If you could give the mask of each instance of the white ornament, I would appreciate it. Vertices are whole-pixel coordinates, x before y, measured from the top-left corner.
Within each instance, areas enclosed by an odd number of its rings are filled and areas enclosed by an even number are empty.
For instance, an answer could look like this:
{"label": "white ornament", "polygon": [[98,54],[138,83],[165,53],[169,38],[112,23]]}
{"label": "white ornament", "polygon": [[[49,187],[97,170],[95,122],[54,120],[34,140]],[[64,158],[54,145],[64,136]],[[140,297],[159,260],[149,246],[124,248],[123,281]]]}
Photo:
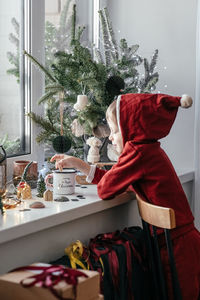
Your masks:
{"label": "white ornament", "polygon": [[74,109],[78,111],[83,110],[88,103],[88,97],[85,95],[78,95],[77,97],[77,101],[74,105]]}
{"label": "white ornament", "polygon": [[100,160],[99,149],[99,148],[102,144],[101,140],[97,139],[99,138],[93,137],[91,137],[87,139],[86,144],[87,144],[91,147],[90,148],[88,152],[87,161],[90,163],[94,163],[99,161]]}
{"label": "white ornament", "polygon": [[108,144],[107,147],[107,154],[108,158],[112,161],[117,161],[120,155],[116,150],[116,149],[112,144]]}
{"label": "white ornament", "polygon": [[73,134],[77,137],[79,137],[83,135],[84,133],[84,129],[80,123],[79,124],[78,119],[74,119],[71,125],[72,134]]}

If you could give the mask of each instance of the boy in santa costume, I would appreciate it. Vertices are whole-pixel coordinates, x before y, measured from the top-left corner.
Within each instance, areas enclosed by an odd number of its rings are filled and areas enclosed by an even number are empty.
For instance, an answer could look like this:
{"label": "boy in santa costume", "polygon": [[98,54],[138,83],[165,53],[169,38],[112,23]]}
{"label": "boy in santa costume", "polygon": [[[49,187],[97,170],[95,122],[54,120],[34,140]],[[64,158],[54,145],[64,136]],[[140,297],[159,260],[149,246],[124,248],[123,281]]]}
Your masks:
{"label": "boy in santa costume", "polygon": [[[51,161],[56,160],[56,168],[71,167],[76,168],[87,175],[87,180],[97,185],[99,195],[101,199],[109,199],[123,192],[130,186],[141,197],[145,200],[153,204],[174,209],[176,218],[176,223],[177,227],[171,231],[175,259],[183,300],[198,300],[200,293],[200,234],[194,226],[193,222],[194,218],[190,209],[187,199],[174,169],[168,157],[161,147],[158,140],[166,136],[169,132],[174,122],[179,106],[187,108],[192,105],[192,99],[188,96],[177,97],[161,94],[126,94],[118,97],[109,107],[107,111],[107,119],[111,132],[109,138],[116,149],[121,154],[116,164],[108,171],[102,170],[77,158],[61,154],[53,156]],[[169,271],[166,248],[162,246],[161,253],[166,276],[168,277]],[[168,279],[168,285],[169,299],[173,299],[171,289],[170,279]]]}

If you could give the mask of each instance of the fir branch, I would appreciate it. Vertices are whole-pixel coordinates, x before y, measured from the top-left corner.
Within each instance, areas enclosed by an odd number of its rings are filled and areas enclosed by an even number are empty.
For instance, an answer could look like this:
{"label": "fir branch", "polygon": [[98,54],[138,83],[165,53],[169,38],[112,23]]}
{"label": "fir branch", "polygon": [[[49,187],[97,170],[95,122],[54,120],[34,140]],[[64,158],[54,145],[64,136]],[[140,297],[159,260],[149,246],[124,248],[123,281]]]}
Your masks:
{"label": "fir branch", "polygon": [[103,63],[103,60],[102,55],[99,49],[95,47],[94,50],[95,59],[97,60],[97,63]]}
{"label": "fir branch", "polygon": [[47,91],[54,90],[55,89],[59,91],[60,90],[64,90],[63,86],[59,84],[50,84],[46,86],[45,87],[46,92]]}
{"label": "fir branch", "polygon": [[102,10],[99,11],[99,12],[101,24],[102,31],[103,37],[104,48],[105,56],[105,60],[106,66],[109,66],[111,62],[111,55],[110,50],[111,46],[109,40],[108,29],[107,31],[106,21]]}
{"label": "fir branch", "polygon": [[69,13],[69,7],[72,1],[73,0],[70,0],[66,1],[66,3],[61,13],[59,24],[59,26],[63,34],[64,34],[64,32],[66,29],[66,23],[67,17]]}
{"label": "fir branch", "polygon": [[71,19],[72,19],[71,28],[71,44],[72,46],[75,40],[76,32],[76,6],[74,3],[73,7],[73,11]]}
{"label": "fir branch", "polygon": [[13,54],[14,53],[8,52],[7,53],[7,57],[10,63],[13,64],[17,67],[19,66],[19,57],[18,56]]}
{"label": "fir branch", "polygon": [[81,27],[80,25],[78,28],[77,36],[77,40],[80,41],[82,35],[84,30],[85,30],[86,27],[84,26]]}
{"label": "fir branch", "polygon": [[113,29],[111,24],[110,21],[107,8],[104,8],[105,20],[107,26],[108,32],[110,39],[111,45],[110,45],[114,50],[114,55],[113,55],[115,60],[117,60],[119,57],[118,49],[116,40],[115,38]]}
{"label": "fir branch", "polygon": [[39,99],[38,103],[39,105],[44,102],[48,100],[50,98],[58,93],[58,91],[61,91],[59,90],[55,90],[51,91],[50,89],[50,91],[46,93]]}
{"label": "fir branch", "polygon": [[12,33],[10,33],[9,35],[9,39],[14,45],[15,43],[15,45],[17,48],[18,50],[19,46],[19,38],[17,37]]}
{"label": "fir branch", "polygon": [[124,38],[120,40],[120,49],[122,57],[123,56],[123,54],[124,56],[127,51],[128,46],[127,43],[126,38],[125,40]]}
{"label": "fir branch", "polygon": [[155,90],[156,83],[158,82],[159,77],[158,73],[154,73],[149,79],[147,83],[145,88],[143,90],[144,92],[148,92],[154,90]]}
{"label": "fir branch", "polygon": [[55,137],[55,135],[52,135],[50,132],[42,130],[37,136],[36,138],[36,142],[40,144],[40,143],[44,142],[42,143],[47,142],[52,142]]}
{"label": "fir branch", "polygon": [[45,73],[45,74],[51,81],[56,82],[56,80],[44,66],[38,62],[36,58],[35,58],[30,54],[26,51],[24,49],[24,55],[25,55],[37,66],[38,66],[41,71]]}
{"label": "fir branch", "polygon": [[157,62],[158,56],[158,49],[156,49],[153,56],[150,64],[149,71],[151,73],[153,73],[155,67]]}
{"label": "fir branch", "polygon": [[16,33],[19,38],[19,23],[14,16],[11,20],[11,22],[14,27]]}
{"label": "fir branch", "polygon": [[137,45],[132,45],[130,49],[131,56],[132,55],[134,55],[137,51],[139,49],[139,45],[135,44]]}
{"label": "fir branch", "polygon": [[49,121],[38,115],[33,112],[31,112],[26,115],[28,116],[38,125],[43,128],[43,129],[49,133],[60,134],[59,130],[56,129],[55,126],[52,125]]}
{"label": "fir branch", "polygon": [[21,177],[20,183],[21,182],[26,181],[27,174],[29,169],[33,162],[32,160],[31,162],[29,162],[27,166],[25,168]]}
{"label": "fir branch", "polygon": [[149,76],[150,67],[147,59],[145,57],[144,59],[144,64],[145,78],[147,79]]}

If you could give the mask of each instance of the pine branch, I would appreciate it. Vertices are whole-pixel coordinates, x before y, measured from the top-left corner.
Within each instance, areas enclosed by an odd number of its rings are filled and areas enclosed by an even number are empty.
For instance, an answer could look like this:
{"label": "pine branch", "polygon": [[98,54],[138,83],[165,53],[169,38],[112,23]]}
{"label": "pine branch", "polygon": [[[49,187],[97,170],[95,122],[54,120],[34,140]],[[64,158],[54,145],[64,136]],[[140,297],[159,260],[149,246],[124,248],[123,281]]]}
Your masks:
{"label": "pine branch", "polygon": [[149,71],[151,73],[153,73],[155,67],[157,62],[158,56],[158,49],[156,49],[153,56],[150,64]]}
{"label": "pine branch", "polygon": [[36,58],[35,58],[30,54],[24,50],[24,54],[37,66],[38,66],[41,71],[45,73],[45,74],[51,81],[56,82],[56,80],[44,66],[38,62]]}
{"label": "pine branch", "polygon": [[101,53],[99,49],[95,47],[94,50],[95,59],[97,60],[97,63],[103,63],[103,59]]}
{"label": "pine branch", "polygon": [[155,74],[151,76],[148,81],[145,88],[143,90],[144,92],[148,92],[154,90],[155,90],[156,83],[158,82],[159,77],[158,73],[153,73]]}
{"label": "pine branch", "polygon": [[14,27],[16,33],[19,38],[19,23],[16,19],[16,18],[13,17],[11,20],[11,22]]}
{"label": "pine branch", "polygon": [[72,46],[75,40],[76,32],[76,6],[74,3],[73,7],[73,11],[71,19],[72,19],[71,28],[71,44]]}
{"label": "pine branch", "polygon": [[139,45],[135,44],[137,45],[132,45],[130,49],[130,51],[131,55],[135,54],[139,48]]}
{"label": "pine branch", "polygon": [[26,181],[27,173],[29,169],[33,162],[32,160],[31,162],[29,162],[27,166],[26,166],[22,175],[21,178],[20,182]]}
{"label": "pine branch", "polygon": [[50,134],[50,133],[59,134],[60,134],[59,130],[56,129],[55,126],[54,126],[48,121],[42,117],[38,115],[33,112],[29,113],[26,115],[28,116],[38,125],[44,129],[44,130]]}
{"label": "pine branch", "polygon": [[105,57],[105,62],[106,66],[109,66],[111,63],[111,55],[110,50],[111,46],[109,40],[108,29],[107,31],[106,21],[102,10],[99,11],[99,12],[101,24],[103,38],[103,42]]}
{"label": "pine branch", "polygon": [[9,35],[9,39],[14,45],[15,43],[15,45],[17,48],[18,50],[19,46],[19,38],[17,37],[12,33],[10,33]]}
{"label": "pine branch", "polygon": [[52,90],[53,91],[55,89],[59,91],[60,90],[64,90],[63,86],[59,84],[50,84],[46,86],[45,87],[46,92],[47,91],[51,91]]}
{"label": "pine branch", "polygon": [[105,21],[107,26],[108,32],[110,39],[111,45],[110,45],[112,49],[113,47],[114,52],[114,55],[113,56],[116,61],[119,57],[118,49],[116,40],[114,34],[114,32],[112,26],[110,22],[110,18],[109,17],[107,8],[104,8],[105,17]]}
{"label": "pine branch", "polygon": [[59,26],[63,34],[64,34],[65,28],[66,30],[66,25],[67,17],[69,13],[69,7],[72,1],[73,0],[70,0],[66,1],[66,2],[63,9],[62,10],[59,23]]}
{"label": "pine branch", "polygon": [[78,28],[77,36],[77,40],[80,41],[82,35],[84,30],[85,30],[86,27],[84,26],[81,27],[80,25]]}
{"label": "pine branch", "polygon": [[48,98],[50,98],[58,93],[58,91],[61,91],[59,90],[52,90],[54,91],[50,91],[46,93],[39,99],[38,103],[39,105],[44,102],[48,100],[50,99]]}
{"label": "pine branch", "polygon": [[144,60],[144,64],[145,76],[146,80],[149,76],[149,73],[150,67],[147,59],[145,57]]}
{"label": "pine branch", "polygon": [[40,143],[44,142],[42,143],[47,142],[52,142],[53,138],[55,138],[55,135],[53,135],[47,131],[42,130],[37,136],[36,138],[36,142],[40,144]]}
{"label": "pine branch", "polygon": [[19,57],[18,56],[13,54],[14,53],[8,52],[7,53],[7,57],[10,63],[13,64],[17,67],[19,66]]}

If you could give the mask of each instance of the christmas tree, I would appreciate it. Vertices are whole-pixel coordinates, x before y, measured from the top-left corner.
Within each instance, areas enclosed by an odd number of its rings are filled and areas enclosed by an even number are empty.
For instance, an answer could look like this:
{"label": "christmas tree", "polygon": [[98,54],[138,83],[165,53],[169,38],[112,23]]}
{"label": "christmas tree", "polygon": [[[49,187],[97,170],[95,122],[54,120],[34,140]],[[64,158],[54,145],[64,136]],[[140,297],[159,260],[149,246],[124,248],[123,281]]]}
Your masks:
{"label": "christmas tree", "polygon": [[[54,59],[49,68],[43,65],[27,52],[25,53],[31,60],[46,76],[46,82],[45,93],[38,102],[45,106],[45,116],[41,117],[32,112],[29,115],[42,129],[37,138],[37,142],[51,142],[60,132],[59,109],[59,94],[62,92],[64,96],[63,100],[65,104],[63,121],[64,135],[71,139],[73,154],[80,156],[77,152],[82,146],[82,136],[95,135],[99,128],[106,127],[105,113],[108,106],[113,101],[114,97],[121,93],[141,93],[152,92],[155,88],[159,75],[154,70],[157,60],[158,50],[156,50],[150,62],[145,58],[144,59],[136,53],[139,47],[138,45],[128,46],[126,39],[121,39],[119,46],[116,41],[106,8],[100,11],[100,16],[103,40],[104,44],[104,54],[102,55],[99,49],[94,49],[95,57],[93,57],[93,50],[81,45],[81,39],[84,28],[76,25],[76,5],[74,5],[71,21],[71,27],[70,46],[67,51],[58,51],[54,53]],[[82,110],[74,110],[74,104],[77,100],[77,96],[83,94],[88,96],[88,102]],[[143,63],[144,65],[144,77],[140,77],[137,67]],[[72,125],[76,128],[72,132]],[[73,132],[78,132],[78,134],[73,134]],[[107,133],[108,137],[108,131],[102,130]]]}
{"label": "christmas tree", "polygon": [[37,197],[43,197],[43,194],[46,190],[46,186],[45,181],[42,175],[40,175],[38,180],[37,183],[37,193],[38,191]]}

